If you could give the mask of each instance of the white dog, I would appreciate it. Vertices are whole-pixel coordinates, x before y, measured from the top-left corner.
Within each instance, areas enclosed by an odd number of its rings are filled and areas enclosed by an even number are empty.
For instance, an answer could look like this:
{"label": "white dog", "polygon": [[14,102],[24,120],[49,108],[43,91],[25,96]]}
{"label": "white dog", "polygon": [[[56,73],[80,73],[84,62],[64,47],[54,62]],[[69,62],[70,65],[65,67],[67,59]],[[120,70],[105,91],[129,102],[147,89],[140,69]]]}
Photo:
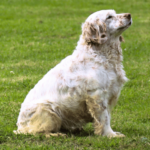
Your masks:
{"label": "white dog", "polygon": [[123,39],[121,35],[132,23],[131,15],[128,13],[120,14],[116,14],[114,10],[103,10],[94,13],[88,17],[82,27],[82,33],[73,54],[67,57],[63,60],[55,67],[48,72],[35,86],[28,94],[21,106],[21,108],[17,123],[18,129],[15,133],[28,133],[32,134],[39,133],[43,133],[47,135],[54,135],[62,129],[72,130],[79,129],[86,123],[94,121],[95,134],[110,137],[123,137],[124,135],[118,132],[113,131],[110,126],[110,116],[112,108],[115,106],[122,87],[127,80],[122,64],[123,57],[122,56],[122,50],[120,46],[120,43]]}

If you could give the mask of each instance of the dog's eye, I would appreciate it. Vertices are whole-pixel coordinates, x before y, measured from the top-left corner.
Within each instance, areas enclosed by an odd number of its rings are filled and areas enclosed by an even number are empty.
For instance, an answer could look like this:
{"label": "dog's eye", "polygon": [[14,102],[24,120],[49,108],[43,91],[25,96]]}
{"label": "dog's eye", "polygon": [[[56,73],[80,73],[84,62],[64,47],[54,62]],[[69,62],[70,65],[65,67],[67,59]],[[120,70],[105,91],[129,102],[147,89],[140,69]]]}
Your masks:
{"label": "dog's eye", "polygon": [[101,38],[105,38],[106,36],[107,35],[103,34],[102,33]]}
{"label": "dog's eye", "polygon": [[107,19],[109,19],[113,18],[113,16],[108,16]]}

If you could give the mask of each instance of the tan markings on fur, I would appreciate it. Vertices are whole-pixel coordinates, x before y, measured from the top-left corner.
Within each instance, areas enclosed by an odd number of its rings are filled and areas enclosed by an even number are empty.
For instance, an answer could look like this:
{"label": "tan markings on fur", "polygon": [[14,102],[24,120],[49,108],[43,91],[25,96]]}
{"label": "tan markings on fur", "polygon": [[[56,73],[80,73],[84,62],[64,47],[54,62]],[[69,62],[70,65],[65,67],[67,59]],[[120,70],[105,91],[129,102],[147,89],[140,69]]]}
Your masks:
{"label": "tan markings on fur", "polygon": [[105,23],[101,23],[101,25],[99,22],[99,29],[101,33],[106,33],[106,24]]}
{"label": "tan markings on fur", "polygon": [[[85,43],[89,44],[87,45],[92,44],[101,44],[100,39],[100,33],[102,34],[104,35],[106,32],[106,24],[104,23],[100,23],[99,20],[99,19],[96,20],[96,24],[99,26],[99,31],[95,28],[94,24],[86,22],[84,25],[83,32],[83,38],[85,39]],[[99,34],[99,32],[100,31],[100,32]]]}
{"label": "tan markings on fur", "polygon": [[94,133],[97,135],[102,135],[103,131],[103,129],[104,125],[100,123],[95,121],[94,124],[94,129],[95,129]]}
{"label": "tan markings on fur", "polygon": [[100,122],[99,117],[98,115],[97,117],[97,114],[101,114],[102,111],[105,111],[103,110],[107,108],[103,107],[103,105],[99,105],[97,102],[98,97],[92,97],[94,98],[89,97],[86,99],[86,103],[89,111],[91,115],[94,119],[94,124],[95,134],[100,135],[102,134],[104,124]]}
{"label": "tan markings on fur", "polygon": [[104,32],[106,32],[106,25],[103,21],[103,24]]}
{"label": "tan markings on fur", "polygon": [[121,19],[119,26],[123,26],[124,25]]}
{"label": "tan markings on fur", "polygon": [[117,97],[118,96],[113,96],[109,99],[108,104],[112,106],[115,101],[116,101]]}
{"label": "tan markings on fur", "polygon": [[124,36],[119,36],[120,43],[121,42],[125,42],[124,38],[122,37]]}
{"label": "tan markings on fur", "polygon": [[97,68],[93,67],[91,68],[94,70]]}
{"label": "tan markings on fur", "polygon": [[105,32],[103,30],[103,26],[101,25],[99,25],[99,29],[101,33]]}
{"label": "tan markings on fur", "polygon": [[110,67],[109,66],[108,62],[107,62],[103,63],[103,64],[106,70]]}
{"label": "tan markings on fur", "polygon": [[101,24],[98,18],[96,21],[95,21],[98,26],[99,24],[99,29],[100,33],[106,32],[105,31],[105,29],[102,22]]}
{"label": "tan markings on fur", "polygon": [[[51,132],[58,132],[61,126],[61,120],[57,114],[53,112],[52,108],[51,108],[50,104],[38,104],[37,108],[36,108],[35,112],[31,112],[33,113],[29,115],[33,115],[29,121],[27,123],[26,120],[23,120],[25,121],[20,123],[20,129],[19,127],[18,131],[14,131],[14,133],[18,134],[20,133],[22,133],[27,134],[25,133],[33,134],[40,133],[47,134]],[[26,115],[25,113],[24,115]]]}
{"label": "tan markings on fur", "polygon": [[125,17],[122,15],[117,17],[119,17],[119,19],[123,19]]}

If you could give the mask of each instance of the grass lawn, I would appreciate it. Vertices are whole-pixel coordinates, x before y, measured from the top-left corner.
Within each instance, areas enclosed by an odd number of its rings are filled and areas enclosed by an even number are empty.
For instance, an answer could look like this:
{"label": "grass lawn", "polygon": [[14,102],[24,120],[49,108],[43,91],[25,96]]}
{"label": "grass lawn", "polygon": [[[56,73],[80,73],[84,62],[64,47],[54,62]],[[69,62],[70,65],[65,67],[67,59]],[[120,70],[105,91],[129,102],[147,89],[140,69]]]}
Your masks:
{"label": "grass lawn", "polygon": [[[43,150],[52,149],[60,149],[67,150],[73,149],[114,150],[119,150],[130,149],[137,150],[150,149],[150,4],[149,0],[85,0],[20,0],[0,0],[0,150],[8,150],[6,149],[19,150],[30,149],[34,150],[39,149]],[[123,62],[129,82],[125,84],[120,96],[119,101],[113,112],[112,117],[111,125],[114,131],[119,131],[127,136],[124,138],[117,138],[111,139],[94,135],[92,125],[88,124],[83,132],[76,134],[68,133],[68,138],[56,137],[46,138],[42,136],[22,135],[17,135],[13,134],[13,130],[17,129],[16,124],[20,108],[20,106],[29,90],[36,84],[38,80],[42,78],[44,74],[58,63],[64,58],[72,53],[75,47],[81,33],[81,25],[90,14],[101,9],[115,9],[117,13],[129,12],[132,14],[133,24],[123,35],[126,42],[122,43],[122,47],[124,56],[124,62]]]}

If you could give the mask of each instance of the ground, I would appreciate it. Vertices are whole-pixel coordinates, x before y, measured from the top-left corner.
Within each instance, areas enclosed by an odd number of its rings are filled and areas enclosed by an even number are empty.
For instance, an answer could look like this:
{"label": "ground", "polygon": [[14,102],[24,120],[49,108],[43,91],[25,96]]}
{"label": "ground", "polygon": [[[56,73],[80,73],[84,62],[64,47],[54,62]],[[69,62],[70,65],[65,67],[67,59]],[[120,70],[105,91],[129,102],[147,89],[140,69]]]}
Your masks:
{"label": "ground", "polygon": [[[46,149],[61,149],[65,150],[76,149],[95,149],[117,150],[130,149],[137,150],[146,149],[150,149],[150,14],[150,5],[149,0],[119,0],[77,0],[48,0],[1,0],[0,3],[0,149],[15,149],[19,150],[30,149],[34,150],[38,149],[42,150]],[[115,9],[117,13],[131,13],[133,20],[133,24],[123,35],[125,39],[125,43],[122,43],[124,58],[123,64],[128,78],[130,79],[128,83],[125,84],[120,96],[119,101],[112,114],[112,127],[114,131],[119,131],[127,136],[120,139],[119,138],[109,139],[105,137],[95,136],[93,132],[92,124],[89,124],[84,127],[84,131],[77,133],[67,133],[68,137],[54,137],[46,138],[41,135],[34,136],[30,135],[17,135],[13,134],[13,130],[17,129],[16,124],[20,108],[20,106],[29,90],[36,84],[38,80],[42,78],[44,74],[58,63],[65,57],[71,54],[75,47],[81,33],[81,25],[90,14],[101,9]]]}

